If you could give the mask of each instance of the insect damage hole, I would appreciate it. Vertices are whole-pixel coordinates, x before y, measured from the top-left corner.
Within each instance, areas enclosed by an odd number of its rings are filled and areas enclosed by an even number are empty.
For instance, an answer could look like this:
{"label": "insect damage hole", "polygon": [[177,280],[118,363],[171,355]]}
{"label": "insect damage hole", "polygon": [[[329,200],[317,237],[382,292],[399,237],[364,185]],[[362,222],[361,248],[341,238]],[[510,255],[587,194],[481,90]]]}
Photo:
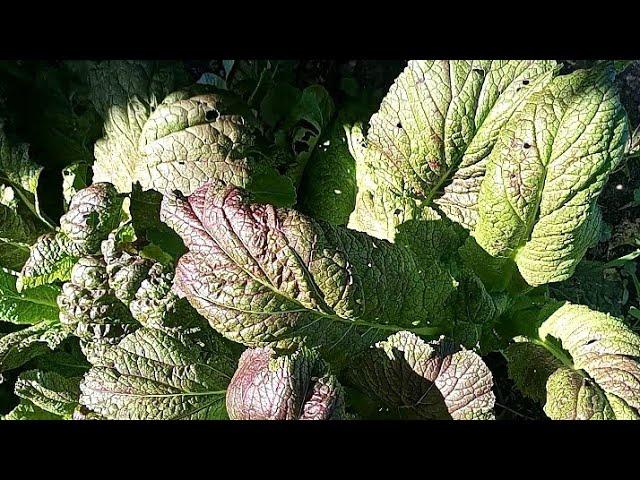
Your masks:
{"label": "insect damage hole", "polygon": [[523,148],[526,149],[532,148],[531,147],[532,145],[526,142],[523,143]]}
{"label": "insect damage hole", "polygon": [[205,120],[209,122],[212,122],[218,119],[219,115],[218,111],[214,109],[205,112]]}

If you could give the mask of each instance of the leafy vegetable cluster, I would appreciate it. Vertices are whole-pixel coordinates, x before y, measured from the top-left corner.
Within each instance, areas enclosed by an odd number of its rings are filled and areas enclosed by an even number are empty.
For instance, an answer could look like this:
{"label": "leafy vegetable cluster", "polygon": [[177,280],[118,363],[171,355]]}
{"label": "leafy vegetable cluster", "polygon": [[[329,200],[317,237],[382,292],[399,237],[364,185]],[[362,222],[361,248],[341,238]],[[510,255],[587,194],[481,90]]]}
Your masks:
{"label": "leafy vegetable cluster", "polygon": [[[0,379],[0,405],[7,419],[387,419],[496,419],[498,379],[491,369],[498,354],[522,400],[536,403],[550,419],[640,419],[640,339],[630,318],[638,315],[625,286],[630,280],[639,292],[634,253],[609,263],[584,258],[588,250],[610,234],[597,202],[611,174],[634,157],[635,142],[615,79],[627,64],[602,62],[566,74],[556,61],[410,61],[387,90],[343,76],[338,94],[301,80],[298,61],[225,61],[196,79],[178,62],[135,61],[65,62],[49,67],[7,62],[0,66]],[[11,97],[27,90],[49,106],[46,116],[52,131],[25,121]],[[42,165],[58,174],[54,188],[42,187]]]}

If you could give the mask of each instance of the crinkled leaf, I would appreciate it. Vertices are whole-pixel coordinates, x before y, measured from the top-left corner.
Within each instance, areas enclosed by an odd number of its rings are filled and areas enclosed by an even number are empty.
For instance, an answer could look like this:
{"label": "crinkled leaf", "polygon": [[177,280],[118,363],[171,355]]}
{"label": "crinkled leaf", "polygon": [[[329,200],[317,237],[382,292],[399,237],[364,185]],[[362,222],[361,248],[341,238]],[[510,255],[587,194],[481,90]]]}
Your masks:
{"label": "crinkled leaf", "polygon": [[108,283],[108,274],[105,261],[101,256],[82,257],[73,267],[70,281],[63,285],[62,292],[56,300],[60,309],[59,319],[66,330],[83,340],[89,342],[117,343],[125,336],[140,326],[133,318],[126,304],[121,301]]}
{"label": "crinkled leaf", "polygon": [[492,391],[493,383],[492,374],[479,355],[471,351],[457,348],[453,343],[443,339],[428,343],[410,332],[403,331],[392,335],[386,340],[378,343],[368,351],[350,373],[350,378],[365,391],[401,415],[411,418],[432,419],[494,419],[493,410],[495,397]]}
{"label": "crinkled leaf", "polygon": [[101,250],[105,263],[105,270],[107,274],[109,286],[114,292],[117,298],[127,305],[131,302],[135,296],[136,292],[149,273],[150,269],[154,266],[154,261],[140,257],[135,251],[123,248],[119,248],[115,236],[111,235],[108,239],[102,242]]}
{"label": "crinkled leaf", "polygon": [[172,291],[174,272],[156,263],[150,270],[148,275],[141,284],[129,306],[131,312],[135,319],[143,325],[148,327],[161,328],[184,327],[202,326],[205,322],[189,303],[186,299],[180,298]]}
{"label": "crinkled leaf", "polygon": [[56,302],[56,298],[60,291],[58,287],[51,285],[46,285],[18,292],[16,286],[17,274],[0,269],[0,321],[21,324],[35,324],[44,321],[55,322],[58,317],[58,308]]}
{"label": "crinkled leaf", "polygon": [[240,358],[238,367],[228,387],[226,401],[227,410],[231,419],[244,420],[317,420],[340,419],[344,416],[344,403],[342,387],[335,376],[328,373],[326,364],[321,360],[317,353],[306,349],[301,349],[290,355],[278,356],[271,348],[246,349]]}
{"label": "crinkled leaf", "polygon": [[106,238],[111,231],[117,228],[120,223],[122,212],[123,198],[110,183],[93,183],[92,185],[77,192],[70,202],[68,211],[60,219],[60,230],[73,244],[70,248],[79,255],[99,252],[101,241]]}
{"label": "crinkled leaf", "polygon": [[271,346],[275,348],[291,348],[305,341],[312,346],[323,346],[323,355],[340,344],[341,354],[360,345],[368,334],[406,329],[432,333],[429,323],[453,288],[452,277],[436,262],[424,266],[418,263],[409,250],[360,233],[312,219],[290,209],[277,209],[270,205],[248,204],[246,191],[219,183],[208,183],[186,199],[173,195],[164,198],[161,216],[183,239],[189,251],[177,264],[175,287],[217,330],[230,339],[251,346]]}
{"label": "crinkled leaf", "polygon": [[599,194],[610,173],[621,160],[627,137],[626,117],[613,83],[613,69],[602,67],[555,78],[545,89],[530,96],[505,125],[490,156],[485,180],[482,184],[479,199],[479,219],[474,232],[478,244],[493,256],[514,260],[523,278],[532,286],[564,280],[570,276],[588,248],[597,238],[601,218],[596,202]]}
{"label": "crinkled leaf", "polygon": [[77,406],[80,393],[79,387],[81,378],[68,378],[63,376],[56,372],[52,372],[36,370],[30,370],[21,373],[18,378],[15,385],[15,392],[18,396],[31,402],[42,409],[67,419],[71,418],[74,410]]}
{"label": "crinkled leaf", "polygon": [[80,256],[98,253],[102,241],[119,226],[123,213],[123,198],[110,183],[95,183],[76,193],[70,203],[68,211],[60,219],[60,229],[56,234],[51,233],[41,236],[31,248],[30,255],[22,270],[18,285],[20,289],[33,287],[58,280],[65,281],[69,279],[71,269]]}
{"label": "crinkled leaf", "polygon": [[41,322],[21,330],[6,334],[0,338],[0,374],[4,371],[20,367],[30,360],[54,349],[67,337],[67,334],[62,328],[60,324],[54,324],[45,322]]}
{"label": "crinkled leaf", "polygon": [[64,243],[71,243],[65,236],[60,234],[48,233],[38,238],[36,242],[31,246],[29,256],[23,267],[17,283],[18,292],[28,289],[52,283],[56,281],[65,281],[69,279],[72,268],[78,257],[68,254]]}
{"label": "crinkled leaf", "polygon": [[183,334],[165,332],[153,329],[143,328],[126,337],[117,345],[105,349],[103,355],[85,376],[80,386],[82,394],[80,400],[83,405],[108,419],[226,419],[225,396],[227,386],[233,374],[236,362],[224,340],[220,336],[209,335],[205,341],[192,339]]}
{"label": "crinkled leaf", "polygon": [[209,180],[216,179],[242,187],[248,186],[254,175],[264,175],[275,166],[275,160],[265,155],[258,143],[259,134],[246,107],[233,96],[224,92],[196,95],[185,91],[175,93],[166,98],[145,123],[139,142],[141,157],[136,169],[136,178],[145,190],[152,189],[167,194],[177,190],[187,195]]}
{"label": "crinkled leaf", "polygon": [[204,319],[198,315],[185,299],[180,299],[172,290],[174,275],[174,270],[171,262],[163,264],[152,259],[146,258],[131,248],[119,247],[113,235],[102,243],[103,257],[106,263],[106,271],[108,285],[117,299],[128,306],[133,317],[144,326],[156,328],[191,327],[205,325]]}
{"label": "crinkled leaf", "polygon": [[510,299],[504,294],[490,294],[477,276],[466,269],[458,273],[456,277],[458,284],[456,289],[449,299],[445,308],[439,316],[437,323],[442,326],[442,332],[446,337],[451,338],[464,347],[477,350],[483,354],[498,350],[502,342],[497,333],[496,328],[499,316],[503,313],[510,303]]}

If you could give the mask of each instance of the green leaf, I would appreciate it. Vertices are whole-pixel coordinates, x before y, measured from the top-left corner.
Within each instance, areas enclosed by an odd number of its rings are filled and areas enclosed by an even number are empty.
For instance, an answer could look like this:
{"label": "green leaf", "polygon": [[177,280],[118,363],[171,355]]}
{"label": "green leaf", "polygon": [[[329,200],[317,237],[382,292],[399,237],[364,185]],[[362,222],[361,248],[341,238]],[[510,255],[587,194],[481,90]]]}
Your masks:
{"label": "green leaf", "polygon": [[53,413],[47,411],[35,405],[31,402],[23,399],[11,412],[0,418],[3,420],[62,420],[62,417]]}
{"label": "green leaf", "polygon": [[38,238],[36,242],[30,249],[29,257],[25,263],[16,284],[17,289],[20,293],[26,289],[34,288],[59,281],[65,281],[69,279],[71,270],[78,257],[68,254],[64,243],[69,242],[64,235],[49,233]]}
{"label": "green leaf", "polygon": [[295,163],[288,169],[287,175],[293,180],[294,184],[298,185],[309,158],[315,149],[317,141],[329,124],[333,113],[334,103],[326,89],[319,85],[313,85],[306,88],[284,122],[283,129],[290,132],[289,135],[291,148],[296,159]]}
{"label": "green leaf", "polygon": [[140,157],[138,146],[143,127],[150,115],[163,98],[172,91],[188,83],[186,75],[178,63],[163,61],[112,60],[100,62],[90,67],[88,73],[91,99],[96,109],[104,120],[104,136],[95,143],[95,162],[93,166],[93,181],[98,182],[110,182],[122,193],[130,192],[132,185],[136,180],[136,170]]}
{"label": "green leaf", "polygon": [[50,412],[63,418],[70,419],[77,405],[80,394],[80,389],[79,387],[81,378],[68,378],[63,376],[56,372],[51,372],[35,370],[31,370],[20,373],[15,385],[15,392],[18,396],[31,402],[46,411]]}
{"label": "green leaf", "polygon": [[50,285],[42,286],[27,290],[22,292],[18,292],[16,287],[17,273],[6,271],[0,268],[0,321],[8,322],[18,324],[36,324],[43,321],[54,322],[58,320],[58,308],[56,302],[57,295],[61,292],[58,287]]}
{"label": "green leaf", "polygon": [[218,75],[210,72],[205,72],[207,73],[203,73],[196,83],[205,85],[209,85],[219,89],[227,89],[227,85],[225,79]]}
{"label": "green leaf", "polygon": [[356,170],[355,161],[349,151],[346,131],[340,118],[334,122],[327,136],[320,140],[320,145],[316,147],[305,170],[300,189],[300,210],[315,218],[339,225],[346,225],[354,208],[357,188],[356,183]]}
{"label": "green leaf", "polygon": [[549,304],[539,314],[539,326],[536,334],[527,339],[534,347],[515,347],[508,352],[507,358],[515,362],[510,368],[511,376],[517,379],[516,384],[533,398],[545,399],[544,411],[551,419],[640,419],[640,337],[628,328],[624,322],[605,313],[594,311],[585,306],[558,302]]}
{"label": "green leaf", "polygon": [[634,60],[617,60],[613,62],[615,70],[618,75],[625,71],[624,70],[635,62]]}
{"label": "green leaf", "polygon": [[38,356],[49,352],[57,347],[67,336],[60,324],[54,324],[45,322],[41,322],[21,330],[6,334],[0,338],[0,374],[5,371],[20,367],[30,360]]}
{"label": "green leaf", "polygon": [[252,200],[258,203],[268,203],[278,207],[291,207],[295,205],[296,201],[296,190],[290,178],[281,175],[273,168],[268,169],[264,168],[261,172],[254,175],[248,183],[246,188],[251,194]]}
{"label": "green leaf", "polygon": [[16,199],[16,195],[15,190],[11,187],[0,185],[0,265],[12,269],[20,269],[29,255],[29,246],[33,240],[33,236],[40,230],[35,226],[34,218],[30,211]]}
{"label": "green leaf", "polygon": [[490,294],[478,277],[469,270],[464,269],[455,276],[458,282],[456,290],[451,296],[441,314],[435,323],[442,326],[442,334],[454,340],[465,348],[477,350],[482,354],[498,350],[503,342],[495,331],[499,317],[506,309],[511,301],[506,294]]}
{"label": "green leaf", "polygon": [[0,182],[11,186],[19,190],[23,195],[22,197],[27,205],[35,211],[37,200],[37,189],[40,176],[43,168],[32,161],[29,156],[29,146],[24,143],[11,142],[4,131],[4,122],[0,122]]}
{"label": "green leaf", "polygon": [[292,84],[295,79],[295,68],[298,62],[291,60],[236,60],[231,68],[227,72],[227,84],[232,91],[236,93],[253,108],[256,108],[262,101],[267,93],[277,84]]}
{"label": "green leaf", "polygon": [[171,256],[171,263],[186,251],[183,242],[177,234],[165,224],[161,222],[159,217],[162,195],[154,190],[142,191],[139,184],[135,184],[130,199],[130,206],[131,220],[137,239],[146,239],[151,245],[147,248],[152,249],[159,248],[162,252],[151,253],[151,250],[145,249],[150,256],[155,259],[164,263],[163,259]]}
{"label": "green leaf", "polygon": [[443,339],[428,343],[407,331],[394,334],[384,341],[377,343],[350,372],[350,378],[361,388],[403,417],[426,419],[493,419],[494,395],[492,391],[493,383],[492,374],[479,355],[471,351],[456,348],[454,344]]}
{"label": "green leaf", "polygon": [[0,265],[12,269],[19,269],[28,256],[28,246],[42,233],[50,226],[40,214],[37,193],[37,187],[42,168],[34,163],[29,156],[29,147],[25,144],[11,141],[5,133],[4,122],[0,117]]}
{"label": "green leaf", "polygon": [[573,276],[563,282],[551,284],[549,290],[552,296],[559,300],[565,300],[577,304],[584,304],[592,309],[618,316],[622,315],[622,310],[625,290],[622,279],[617,271],[606,263],[584,260],[577,266]]}
{"label": "green leaf", "polygon": [[[100,118],[88,98],[88,89],[80,70],[88,67],[89,61],[69,62],[29,61],[5,62],[6,71],[11,71],[11,79],[7,78],[4,83],[8,87],[7,96],[8,107],[18,128],[29,141],[35,158],[43,159],[52,170],[58,171],[67,165],[78,162],[89,164],[93,162],[93,144],[100,135],[101,123]],[[44,201],[59,200],[47,190],[42,192]]]}
{"label": "green leaf", "polygon": [[339,225],[347,225],[349,218],[355,207],[357,189],[356,176],[356,163],[350,151],[348,138],[351,125],[365,120],[373,114],[381,101],[379,97],[364,89],[353,93],[358,95],[340,102],[340,110],[330,126],[325,128],[306,166],[299,189],[299,207],[303,212],[315,218]]}
{"label": "green leaf", "polygon": [[300,99],[302,92],[297,88],[291,85],[286,84],[278,84],[268,91],[260,105],[260,114],[261,118],[268,126],[273,127],[286,118],[289,113],[294,107]]}
{"label": "green leaf", "polygon": [[29,367],[39,370],[52,371],[67,377],[81,377],[90,367],[80,348],[78,340],[73,337],[69,337],[57,347],[55,351],[49,352],[39,356],[30,361]]}
{"label": "green leaf", "polygon": [[510,377],[514,382],[518,389],[526,396],[534,400],[544,404],[546,400],[546,386],[548,379],[558,368],[562,367],[562,362],[542,346],[532,343],[526,341],[526,339],[518,338],[516,342],[508,346],[503,352],[508,363],[508,372]]}
{"label": "green leaf", "polygon": [[78,191],[88,186],[90,179],[89,164],[85,163],[74,163],[62,169],[63,181],[63,194],[65,202],[65,206],[67,208],[73,197]]}
{"label": "green leaf", "polygon": [[569,75],[555,78],[545,89],[530,96],[505,125],[490,156],[485,179],[482,184],[479,199],[479,219],[474,232],[478,244],[493,256],[513,260],[527,283],[533,286],[568,279],[586,251],[597,239],[601,218],[596,202],[599,194],[610,173],[621,161],[628,133],[625,113],[613,85],[613,70],[604,67],[587,71],[581,70]]}
{"label": "green leaf", "polygon": [[85,406],[108,419],[149,419],[155,420],[204,419],[227,419],[225,404],[226,389],[237,364],[224,341],[213,333],[196,339],[177,332],[172,333],[143,328],[124,338],[117,346],[109,347],[86,375],[81,384],[81,403]]}
{"label": "green leaf", "polygon": [[421,218],[425,207],[438,207],[446,216],[470,229],[475,223],[477,197],[489,154],[501,129],[521,103],[549,82],[554,72],[555,61],[460,61],[426,61],[411,61],[393,84],[376,114],[371,118],[366,136],[358,125],[351,130],[349,145],[356,162],[358,192],[355,209],[350,219],[349,227],[393,242],[397,226],[406,221]]}
{"label": "green leaf", "polygon": [[268,174],[275,165],[274,159],[263,151],[260,134],[250,112],[237,98],[225,92],[194,95],[189,91],[175,93],[166,98],[147,120],[141,133],[139,145],[141,156],[136,168],[135,176],[144,190],[153,189],[167,195],[177,190],[188,195],[207,181],[215,179],[243,187],[249,184],[253,175]]}

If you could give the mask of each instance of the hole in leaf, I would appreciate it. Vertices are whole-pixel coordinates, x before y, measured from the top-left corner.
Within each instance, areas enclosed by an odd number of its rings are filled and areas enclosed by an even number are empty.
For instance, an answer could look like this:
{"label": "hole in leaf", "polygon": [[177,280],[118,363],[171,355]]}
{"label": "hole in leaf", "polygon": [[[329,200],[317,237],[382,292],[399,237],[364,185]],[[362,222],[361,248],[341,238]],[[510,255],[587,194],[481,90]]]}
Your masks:
{"label": "hole in leaf", "polygon": [[218,111],[214,109],[215,110],[209,110],[205,112],[205,117],[206,121],[211,122],[215,121],[219,116],[219,112]]}
{"label": "hole in leaf", "polygon": [[400,215],[401,211],[398,207],[397,209],[394,210],[394,214],[396,215]]}
{"label": "hole in leaf", "polygon": [[402,128],[402,123],[400,122],[397,123],[397,128],[402,129],[403,127]]}
{"label": "hole in leaf", "polygon": [[302,141],[295,141],[293,145],[293,149],[295,154],[299,154],[303,152],[308,152],[310,148],[308,144],[306,142]]}
{"label": "hole in leaf", "polygon": [[527,85],[531,82],[527,79],[524,79],[522,82],[523,85]]}
{"label": "hole in leaf", "polygon": [[523,144],[523,148],[525,149],[529,149],[531,146],[532,145],[526,142]]}
{"label": "hole in leaf", "polygon": [[480,75],[480,76],[484,76],[485,73],[483,69],[477,68],[473,68],[472,71]]}

